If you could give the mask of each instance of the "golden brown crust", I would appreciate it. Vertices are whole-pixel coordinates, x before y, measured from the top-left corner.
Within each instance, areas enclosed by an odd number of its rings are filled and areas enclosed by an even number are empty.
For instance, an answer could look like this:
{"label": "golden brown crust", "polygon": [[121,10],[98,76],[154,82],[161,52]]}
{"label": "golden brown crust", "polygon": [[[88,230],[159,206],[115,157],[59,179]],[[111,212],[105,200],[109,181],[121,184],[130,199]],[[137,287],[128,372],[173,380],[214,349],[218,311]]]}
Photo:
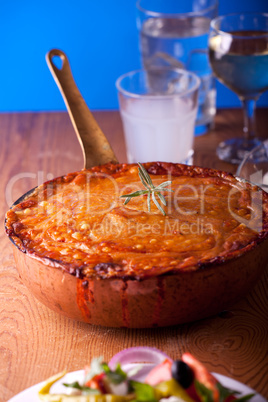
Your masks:
{"label": "golden brown crust", "polygon": [[59,267],[74,275],[81,277],[111,278],[116,277],[138,279],[159,275],[191,271],[218,264],[239,256],[251,249],[268,236],[268,194],[249,184],[241,182],[228,173],[211,169],[161,162],[143,164],[156,184],[171,179],[174,193],[164,193],[168,204],[166,208],[167,215],[165,218],[153,204],[151,213],[147,211],[146,196],[134,198],[125,207],[119,195],[144,188],[138,177],[137,165],[119,164],[108,164],[69,174],[50,181],[37,188],[7,212],[6,219],[6,230],[8,235],[19,249],[33,257],[41,260],[48,265]]}

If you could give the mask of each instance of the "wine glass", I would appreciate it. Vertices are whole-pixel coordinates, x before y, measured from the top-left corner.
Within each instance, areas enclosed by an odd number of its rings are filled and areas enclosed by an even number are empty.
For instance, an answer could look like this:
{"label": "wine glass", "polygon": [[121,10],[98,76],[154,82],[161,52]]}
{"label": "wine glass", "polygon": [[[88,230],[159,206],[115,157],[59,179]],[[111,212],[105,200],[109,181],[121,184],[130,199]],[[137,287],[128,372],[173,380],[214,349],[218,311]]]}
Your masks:
{"label": "wine glass", "polygon": [[[210,63],[214,73],[219,81],[223,83],[237,94],[242,103],[244,115],[244,121],[243,136],[237,138],[233,138],[220,143],[217,149],[217,154],[220,159],[236,164],[241,162],[249,151],[261,144],[255,133],[255,109],[256,101],[262,93],[268,89],[268,14],[260,13],[251,13],[249,14],[232,14],[219,17],[212,20],[209,38],[209,55]],[[258,154],[254,156],[258,159]]]}
{"label": "wine glass", "polygon": [[257,185],[263,188],[268,193],[268,140],[266,140],[249,152],[245,157],[238,167],[236,175],[251,182],[252,183]]}

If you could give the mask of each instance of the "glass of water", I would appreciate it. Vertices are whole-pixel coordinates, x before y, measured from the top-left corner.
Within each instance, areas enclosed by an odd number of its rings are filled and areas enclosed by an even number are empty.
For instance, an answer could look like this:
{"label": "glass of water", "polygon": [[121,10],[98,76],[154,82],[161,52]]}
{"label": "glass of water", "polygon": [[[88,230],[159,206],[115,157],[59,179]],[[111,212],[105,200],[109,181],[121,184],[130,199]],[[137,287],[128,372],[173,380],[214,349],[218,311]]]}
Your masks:
{"label": "glass of water", "polygon": [[210,66],[208,56],[208,38],[210,25],[210,21],[218,15],[218,0],[189,0],[185,1],[165,0],[138,0],[137,5],[138,14],[137,23],[140,35],[140,50],[144,69],[145,68],[169,66],[175,68],[184,68],[197,74],[201,78],[201,83],[199,93],[199,104],[196,122],[195,134],[201,134],[207,131],[213,124],[214,118],[216,111],[216,96],[215,83]]}
{"label": "glass of water", "polygon": [[145,70],[139,70],[130,72],[119,77],[116,83],[118,92],[120,109],[124,130],[127,152],[128,163],[159,161],[192,164],[193,149],[194,129],[198,103],[198,91],[200,83],[199,77],[192,73],[185,70],[173,69],[166,67],[158,67]]}

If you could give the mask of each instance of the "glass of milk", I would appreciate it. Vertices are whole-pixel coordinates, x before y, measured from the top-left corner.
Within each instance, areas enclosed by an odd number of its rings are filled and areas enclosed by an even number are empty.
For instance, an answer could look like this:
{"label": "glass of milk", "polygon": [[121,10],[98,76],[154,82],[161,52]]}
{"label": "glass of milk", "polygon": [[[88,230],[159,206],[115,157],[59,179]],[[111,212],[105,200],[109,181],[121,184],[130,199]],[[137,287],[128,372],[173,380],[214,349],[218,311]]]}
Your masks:
{"label": "glass of milk", "polygon": [[123,75],[117,79],[116,84],[119,99],[120,111],[124,130],[127,152],[128,163],[156,161],[192,164],[194,131],[198,102],[198,91],[200,84],[200,78],[193,73],[182,69],[164,67],[148,69],[149,70],[136,70]]}

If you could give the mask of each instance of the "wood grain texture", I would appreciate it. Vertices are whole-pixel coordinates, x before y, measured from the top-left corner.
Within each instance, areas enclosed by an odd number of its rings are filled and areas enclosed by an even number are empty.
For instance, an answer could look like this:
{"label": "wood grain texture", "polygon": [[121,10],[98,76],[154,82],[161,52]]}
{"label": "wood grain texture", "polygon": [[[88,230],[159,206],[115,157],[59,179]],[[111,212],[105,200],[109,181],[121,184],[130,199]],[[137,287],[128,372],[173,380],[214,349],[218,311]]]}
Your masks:
{"label": "wood grain texture", "polygon": [[[102,355],[107,360],[123,348],[140,345],[154,346],[163,350],[173,358],[179,358],[184,351],[189,351],[206,364],[209,370],[229,376],[250,386],[268,398],[268,360],[267,356],[268,344],[268,298],[267,294],[268,282],[268,274],[267,270],[249,295],[238,303],[229,311],[214,317],[197,322],[169,328],[138,330],[116,329],[96,327],[70,320],[51,311],[36,300],[21,282],[15,267],[11,244],[2,229],[0,233],[1,256],[0,269],[0,402],[5,402],[15,394],[59,371],[66,369],[70,371],[81,369],[94,356]],[[1,179],[0,186],[1,203],[0,207],[2,227],[4,223],[4,216],[9,204],[29,189],[50,178],[80,169],[83,165],[83,156],[67,113],[32,113],[18,114],[0,114],[0,133],[1,137],[0,158]],[[222,110],[217,115],[215,129],[195,141],[195,163],[204,166],[228,170],[234,172],[236,167],[219,161],[215,154],[216,145],[222,140],[240,134],[242,127],[242,115],[240,110]],[[126,157],[121,120],[118,112],[114,111],[94,112],[95,118],[110,142],[120,162],[126,162]],[[260,137],[267,137],[268,109],[258,110],[258,124]]]}

